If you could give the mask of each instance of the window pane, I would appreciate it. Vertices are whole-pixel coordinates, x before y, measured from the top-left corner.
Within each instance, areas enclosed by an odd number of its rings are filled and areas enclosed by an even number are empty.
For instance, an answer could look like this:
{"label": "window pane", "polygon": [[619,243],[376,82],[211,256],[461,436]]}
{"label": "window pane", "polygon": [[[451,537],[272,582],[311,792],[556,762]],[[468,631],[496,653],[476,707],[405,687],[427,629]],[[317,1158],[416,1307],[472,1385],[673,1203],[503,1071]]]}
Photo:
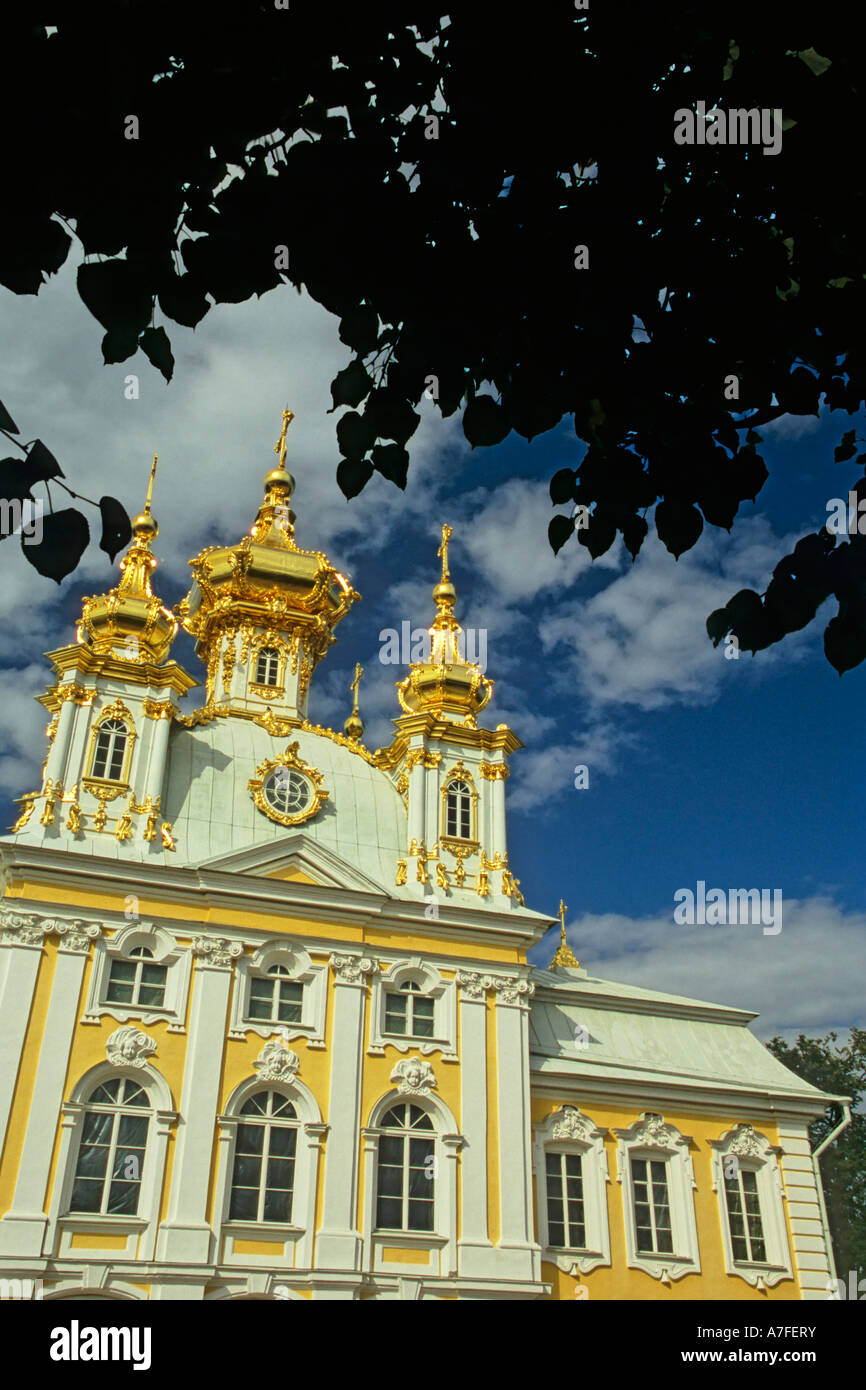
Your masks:
{"label": "window pane", "polygon": [[274,1157],[293,1157],[296,1149],[296,1130],[280,1126],[275,1126],[271,1129],[269,1154]]}
{"label": "window pane", "polygon": [[238,1128],[236,1147],[236,1152],[244,1154],[261,1154],[263,1149],[264,1127],[260,1125],[253,1125],[241,1124]]}
{"label": "window pane", "polygon": [[433,1201],[424,1202],[417,1200],[410,1200],[408,1204],[408,1229],[420,1231],[430,1231],[434,1230],[433,1221]]}
{"label": "window pane", "polygon": [[122,1101],[125,1106],[149,1106],[149,1099],[146,1092],[135,1082],[131,1080],[125,1080],[123,1084],[123,1091],[121,1097]]}
{"label": "window pane", "polygon": [[101,1179],[95,1181],[76,1177],[73,1186],[70,1202],[70,1212],[92,1213],[100,1210],[103,1188],[103,1183]]}
{"label": "window pane", "polygon": [[139,1182],[115,1181],[111,1183],[107,1210],[109,1214],[135,1215],[137,1211],[140,1186]]}
{"label": "window pane", "polygon": [[258,1188],[253,1189],[240,1187],[233,1187],[232,1191],[229,1215],[231,1219],[253,1221],[257,1220]]}
{"label": "window pane", "polygon": [[377,1203],[377,1212],[376,1223],[377,1227],[385,1229],[402,1229],[402,1204],[400,1200],[390,1197],[379,1196]]}
{"label": "window pane", "polygon": [[290,1190],[293,1184],[292,1180],[294,1163],[292,1159],[280,1158],[269,1158],[267,1165],[267,1173],[266,1184],[269,1189]]}
{"label": "window pane", "polygon": [[268,1189],[266,1192],[263,1213],[263,1220],[274,1222],[289,1222],[291,1214],[291,1190],[274,1190]]}
{"label": "window pane", "polygon": [[76,1171],[77,1176],[91,1178],[102,1177],[105,1173],[109,1148],[100,1146],[81,1145]]}
{"label": "window pane", "polygon": [[98,1086],[91,1094],[89,1098],[90,1102],[96,1104],[114,1104],[117,1099],[120,1083],[120,1079],[113,1079]]}
{"label": "window pane", "polygon": [[137,1002],[140,1006],[145,1007],[161,1008],[164,1001],[164,986],[141,985],[139,989]]}
{"label": "window pane", "polygon": [[114,1120],[114,1116],[110,1114],[97,1112],[85,1112],[82,1128],[82,1145],[99,1144],[109,1145],[112,1127]]}

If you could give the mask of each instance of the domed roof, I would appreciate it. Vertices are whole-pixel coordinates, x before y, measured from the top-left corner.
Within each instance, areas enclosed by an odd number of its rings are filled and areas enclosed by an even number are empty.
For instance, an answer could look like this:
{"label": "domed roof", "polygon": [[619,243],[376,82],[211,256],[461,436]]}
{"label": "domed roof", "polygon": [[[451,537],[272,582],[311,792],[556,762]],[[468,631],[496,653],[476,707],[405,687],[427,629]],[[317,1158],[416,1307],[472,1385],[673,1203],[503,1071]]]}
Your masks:
{"label": "domed roof", "polygon": [[281,763],[288,745],[297,743],[296,760],[321,774],[321,787],[329,793],[317,812],[296,828],[393,894],[397,861],[405,852],[407,817],[405,803],[388,775],[360,754],[324,735],[296,728],[289,738],[275,738],[256,722],[234,718],[219,718],[202,726],[173,729],[170,747],[170,770],[164,805],[164,816],[173,826],[178,863],[199,863],[238,851],[292,837],[294,831],[260,810],[248,785],[264,763]]}

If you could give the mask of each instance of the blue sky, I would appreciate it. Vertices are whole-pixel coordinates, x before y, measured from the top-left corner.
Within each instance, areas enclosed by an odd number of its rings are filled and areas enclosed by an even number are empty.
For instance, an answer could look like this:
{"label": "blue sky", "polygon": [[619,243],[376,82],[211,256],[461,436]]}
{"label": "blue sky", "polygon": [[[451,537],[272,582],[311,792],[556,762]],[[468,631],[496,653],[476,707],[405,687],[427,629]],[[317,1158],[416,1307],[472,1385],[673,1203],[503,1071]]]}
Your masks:
{"label": "blue sky", "polygon": [[[705,638],[704,618],[742,586],[763,589],[774,565],[800,535],[824,523],[828,498],[848,495],[857,466],[832,464],[833,447],[854,421],[841,414],[784,418],[762,432],[770,478],[756,504],[744,503],[731,537],[711,527],[677,564],[651,532],[635,565],[620,544],[594,565],[574,540],[555,558],[547,547],[548,477],[582,455],[570,419],[529,445],[513,435],[498,449],[469,451],[456,418],[443,422],[430,404],[410,445],[413,461],[406,494],[378,477],[349,505],[336,486],[335,416],[328,416],[330,379],[347,360],[334,317],[288,288],[251,304],[214,308],[195,332],[169,325],[178,367],[170,387],[142,359],[104,368],[99,349],[101,330],[77,299],[70,264],[33,301],[0,290],[5,365],[0,395],[28,438],[39,435],[60,459],[72,487],[88,495],[115,492],[132,512],[140,507],[153,451],[161,455],[153,510],[160,522],[156,587],[169,606],[187,591],[186,560],[202,545],[239,538],[254,517],[285,404],[297,412],[289,437],[300,545],[325,549],[363,594],[312,682],[310,717],[339,728],[349,709],[348,684],[356,659],[365,666],[360,702],[372,748],[389,741],[400,669],[379,662],[380,630],[430,622],[440,522],[454,526],[451,551],[461,622],[487,631],[487,673],[497,682],[488,722],[509,722],[524,742],[508,784],[510,856],[529,905],[552,915],[565,897],[571,945],[593,975],[760,1010],[758,1036],[865,1025],[866,907],[862,870],[862,727],[866,666],[839,678],[823,657],[821,633],[836,606],[827,604],[817,623],[767,652],[730,661]],[[32,699],[50,680],[41,652],[71,640],[82,594],[109,588],[117,576],[94,543],[77,575],[58,588],[26,565],[13,539],[0,547],[0,697],[6,716],[0,738],[0,792],[6,824],[15,816],[11,798],[37,785],[46,714]],[[782,889],[784,908],[782,933],[764,936],[759,926],[681,927],[673,922],[674,893],[703,879],[709,887]],[[196,672],[190,641],[183,637],[174,654]],[[140,399],[125,399],[124,378],[140,376]],[[589,767],[589,789],[574,789],[575,765]],[[545,964],[555,943],[547,941],[537,955]]]}

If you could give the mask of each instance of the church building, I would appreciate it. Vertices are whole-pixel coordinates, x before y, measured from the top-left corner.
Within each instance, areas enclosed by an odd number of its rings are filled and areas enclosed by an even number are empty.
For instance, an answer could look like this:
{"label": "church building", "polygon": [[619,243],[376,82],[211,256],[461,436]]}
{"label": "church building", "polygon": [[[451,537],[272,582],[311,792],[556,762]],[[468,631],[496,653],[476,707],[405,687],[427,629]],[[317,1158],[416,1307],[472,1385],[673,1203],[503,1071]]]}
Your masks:
{"label": "church building", "polygon": [[[316,722],[315,673],[359,596],[348,578],[295,538],[294,481],[285,468],[288,413],[254,524],[238,543],[211,545],[191,560],[191,591],[172,613],[154,590],[152,485],[112,591],[85,599],[73,641],[47,654],[54,674],[42,701],[50,718],[41,784],[19,798],[20,816],[0,844],[0,1287],[29,1297],[120,1300],[319,1299],[791,1300],[825,1298],[833,1270],[823,1197],[807,1129],[831,1099],[783,1068],[749,1030],[750,1012],[602,980],[573,957],[564,929],[550,969],[534,968],[528,955],[557,920],[526,906],[516,874],[521,848],[507,842],[507,785],[518,736],[488,716],[494,683],[465,655],[444,527],[428,648],[396,686],[393,742],[374,752],[364,745],[357,668],[352,709],[341,732]],[[171,657],[179,625],[195,638],[203,684]]]}

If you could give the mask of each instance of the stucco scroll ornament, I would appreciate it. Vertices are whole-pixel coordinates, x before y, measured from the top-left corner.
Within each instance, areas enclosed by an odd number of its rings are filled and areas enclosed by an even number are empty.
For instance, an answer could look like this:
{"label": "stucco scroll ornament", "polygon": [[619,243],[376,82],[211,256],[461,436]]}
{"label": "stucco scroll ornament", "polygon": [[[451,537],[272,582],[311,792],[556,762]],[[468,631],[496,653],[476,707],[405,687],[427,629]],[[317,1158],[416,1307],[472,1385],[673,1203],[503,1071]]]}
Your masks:
{"label": "stucco scroll ornament", "polygon": [[552,1140],[560,1140],[575,1139],[587,1141],[594,1129],[592,1122],[575,1107],[566,1105],[560,1110],[552,1127],[551,1136]]}
{"label": "stucco scroll ornament", "polygon": [[535,992],[535,984],[527,979],[502,977],[496,980],[495,986],[497,993],[498,1002],[505,1004],[516,1004],[527,1006]]}
{"label": "stucco scroll ornament", "polygon": [[41,945],[45,935],[45,927],[34,914],[5,913],[0,921],[3,933],[2,938],[4,944],[12,944],[23,943],[29,945]]}
{"label": "stucco scroll ornament", "polygon": [[364,976],[375,972],[378,968],[375,962],[369,957],[333,953],[330,958],[330,964],[335,973],[337,982],[345,984],[365,984]]}
{"label": "stucco scroll ornament", "polygon": [[495,982],[491,976],[478,972],[458,970],[456,978],[463,995],[470,1000],[484,1000],[487,990],[494,988]]}
{"label": "stucco scroll ornament", "polygon": [[428,1093],[430,1089],[438,1085],[430,1062],[415,1058],[403,1058],[395,1065],[390,1076],[391,1082],[398,1082],[398,1091],[402,1094],[423,1096]]}
{"label": "stucco scroll ornament", "polygon": [[116,1029],[109,1037],[106,1044],[107,1058],[112,1064],[139,1068],[145,1067],[149,1058],[157,1049],[156,1041],[140,1030],[128,1025]]}
{"label": "stucco scroll ornament", "polygon": [[299,1069],[299,1058],[295,1053],[276,1040],[271,1040],[264,1045],[253,1065],[257,1072],[260,1080],[282,1082],[291,1082]]}
{"label": "stucco scroll ornament", "polygon": [[675,1147],[681,1137],[673,1127],[665,1123],[662,1115],[652,1112],[647,1112],[644,1121],[633,1135],[634,1142],[647,1144],[665,1148]]}
{"label": "stucco scroll ornament", "polygon": [[752,1125],[748,1124],[742,1124],[737,1127],[736,1133],[728,1147],[728,1152],[748,1157],[762,1156],[764,1151]]}
{"label": "stucco scroll ornament", "polygon": [[219,937],[195,937],[192,943],[192,951],[195,956],[203,959],[206,963],[218,966],[230,966],[234,960],[244,952],[242,943]]}
{"label": "stucco scroll ornament", "polygon": [[54,932],[60,937],[62,946],[72,951],[87,951],[92,943],[100,934],[101,928],[96,924],[84,922],[80,919],[64,920],[49,919],[44,921],[42,925],[46,932]]}

